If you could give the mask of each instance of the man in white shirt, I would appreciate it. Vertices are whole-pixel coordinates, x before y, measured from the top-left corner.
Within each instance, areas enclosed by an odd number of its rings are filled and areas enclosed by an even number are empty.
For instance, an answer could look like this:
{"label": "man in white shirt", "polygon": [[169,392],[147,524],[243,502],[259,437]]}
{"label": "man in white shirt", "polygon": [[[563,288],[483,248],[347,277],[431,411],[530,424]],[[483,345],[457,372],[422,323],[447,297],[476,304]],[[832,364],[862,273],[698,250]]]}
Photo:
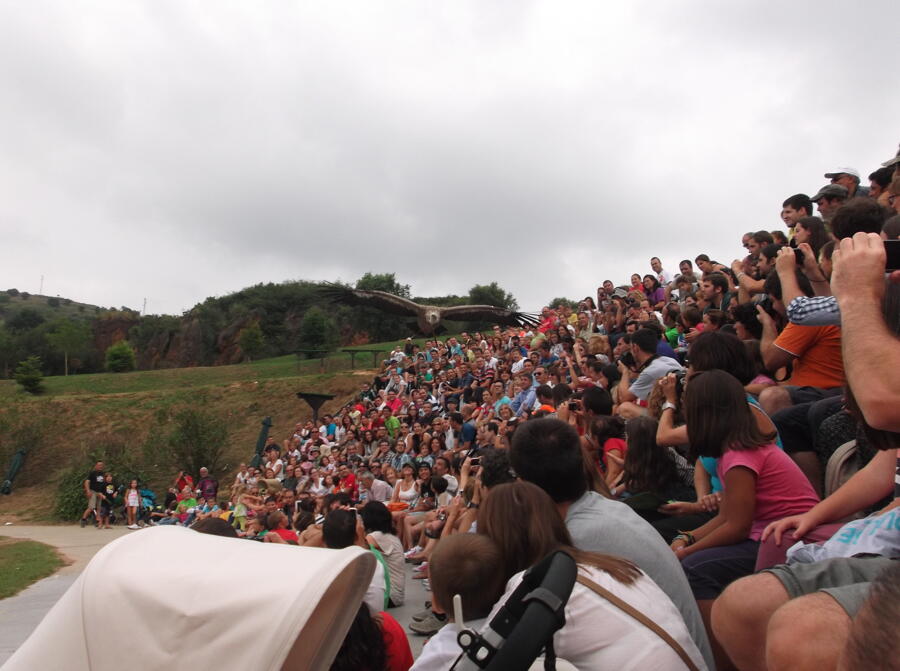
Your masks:
{"label": "man in white shirt", "polygon": [[652,257],[650,261],[651,268],[654,272],[661,286],[666,286],[672,279],[672,278],[669,272],[663,269],[661,261],[658,257]]}
{"label": "man in white shirt", "polygon": [[360,475],[360,482],[362,486],[359,492],[360,501],[379,501],[384,503],[390,501],[393,491],[392,487],[385,481],[376,479],[372,473],[368,471],[363,471]]}

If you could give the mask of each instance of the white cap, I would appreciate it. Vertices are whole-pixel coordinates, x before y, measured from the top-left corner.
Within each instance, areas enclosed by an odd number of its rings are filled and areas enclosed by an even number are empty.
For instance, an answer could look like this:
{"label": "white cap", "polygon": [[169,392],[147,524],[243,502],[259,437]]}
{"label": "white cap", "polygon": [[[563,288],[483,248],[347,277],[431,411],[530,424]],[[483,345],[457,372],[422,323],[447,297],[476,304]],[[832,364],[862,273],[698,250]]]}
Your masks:
{"label": "white cap", "polygon": [[860,176],[857,170],[853,168],[849,167],[839,167],[834,170],[827,173],[823,176],[830,179],[839,176],[842,174],[847,174],[852,176],[859,180]]}

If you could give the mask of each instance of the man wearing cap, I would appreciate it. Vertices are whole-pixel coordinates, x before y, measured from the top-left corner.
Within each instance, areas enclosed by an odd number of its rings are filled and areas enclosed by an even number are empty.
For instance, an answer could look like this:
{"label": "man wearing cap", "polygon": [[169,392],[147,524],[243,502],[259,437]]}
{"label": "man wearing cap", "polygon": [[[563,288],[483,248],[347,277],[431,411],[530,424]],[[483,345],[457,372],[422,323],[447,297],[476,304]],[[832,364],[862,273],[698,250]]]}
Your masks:
{"label": "man wearing cap", "polygon": [[869,195],[869,188],[860,185],[860,177],[858,171],[850,167],[840,167],[832,171],[825,174],[824,177],[831,180],[831,184],[838,184],[844,186],[848,191],[848,198],[859,197],[864,197]]}
{"label": "man wearing cap", "polygon": [[845,186],[836,183],[832,183],[821,188],[816,195],[811,198],[811,201],[816,204],[819,212],[823,219],[826,223],[830,221],[836,211],[845,203],[849,196],[849,190]]}

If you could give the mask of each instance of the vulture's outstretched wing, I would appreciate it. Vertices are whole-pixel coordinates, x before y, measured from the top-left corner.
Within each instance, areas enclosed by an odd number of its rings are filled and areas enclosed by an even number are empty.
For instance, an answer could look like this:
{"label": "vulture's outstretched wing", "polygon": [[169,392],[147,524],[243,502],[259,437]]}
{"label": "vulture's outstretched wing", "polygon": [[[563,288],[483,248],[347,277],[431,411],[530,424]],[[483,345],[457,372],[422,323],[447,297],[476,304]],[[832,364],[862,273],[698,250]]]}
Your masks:
{"label": "vulture's outstretched wing", "polygon": [[488,305],[463,305],[443,309],[441,315],[443,319],[457,321],[481,321],[490,322],[502,325],[512,326],[535,327],[540,323],[539,315],[532,313],[524,313]]}
{"label": "vulture's outstretched wing", "polygon": [[332,302],[370,307],[397,315],[404,316],[418,317],[421,306],[409,300],[390,293],[376,290],[358,290],[331,283],[323,283],[318,290],[321,295]]}

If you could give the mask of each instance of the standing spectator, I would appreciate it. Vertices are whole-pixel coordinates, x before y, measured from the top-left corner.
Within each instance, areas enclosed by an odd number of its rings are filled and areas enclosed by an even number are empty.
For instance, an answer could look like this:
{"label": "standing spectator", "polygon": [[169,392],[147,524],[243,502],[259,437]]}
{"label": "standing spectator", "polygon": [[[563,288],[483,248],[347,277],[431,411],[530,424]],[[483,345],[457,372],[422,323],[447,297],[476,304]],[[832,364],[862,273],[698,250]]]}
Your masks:
{"label": "standing spectator", "polygon": [[860,176],[856,169],[849,167],[840,167],[828,173],[824,174],[824,177],[831,180],[831,184],[838,184],[844,186],[848,191],[848,198],[867,196],[869,195],[869,188],[864,186],[860,186]]}
{"label": "standing spectator", "polygon": [[810,200],[815,203],[822,218],[826,223],[830,222],[835,213],[844,203],[848,198],[848,190],[845,186],[838,184],[830,184],[821,188]]}
{"label": "standing spectator", "polygon": [[93,514],[95,517],[95,523],[99,524],[99,518],[98,509],[101,500],[105,498],[104,490],[105,482],[104,465],[102,461],[98,461],[83,482],[83,487],[85,495],[88,501],[88,505],[82,516],[80,524],[83,529],[86,526],[88,517]]}
{"label": "standing spectator", "polygon": [[812,202],[806,194],[795,194],[784,201],[782,206],[781,217],[785,224],[789,230],[789,235],[793,236],[793,229],[800,218],[813,216],[813,207]]}
{"label": "standing spectator", "polygon": [[660,285],[664,286],[670,283],[672,280],[670,273],[664,269],[659,258],[660,257],[651,257],[650,262],[651,268],[654,272],[657,279]]}
{"label": "standing spectator", "polygon": [[141,498],[137,479],[132,479],[124,495],[128,528],[133,530],[139,528],[137,523],[138,515],[141,503]]}
{"label": "standing spectator", "polygon": [[682,615],[693,639],[710,668],[715,668],[703,623],[683,570],[675,556],[652,526],[624,504],[605,498],[588,488],[579,436],[574,428],[559,420],[548,418],[527,421],[515,430],[510,451],[511,466],[522,480],[533,482],[550,495],[572,538],[572,544],[580,550],[606,553],[633,561],[640,568],[671,598]]}

